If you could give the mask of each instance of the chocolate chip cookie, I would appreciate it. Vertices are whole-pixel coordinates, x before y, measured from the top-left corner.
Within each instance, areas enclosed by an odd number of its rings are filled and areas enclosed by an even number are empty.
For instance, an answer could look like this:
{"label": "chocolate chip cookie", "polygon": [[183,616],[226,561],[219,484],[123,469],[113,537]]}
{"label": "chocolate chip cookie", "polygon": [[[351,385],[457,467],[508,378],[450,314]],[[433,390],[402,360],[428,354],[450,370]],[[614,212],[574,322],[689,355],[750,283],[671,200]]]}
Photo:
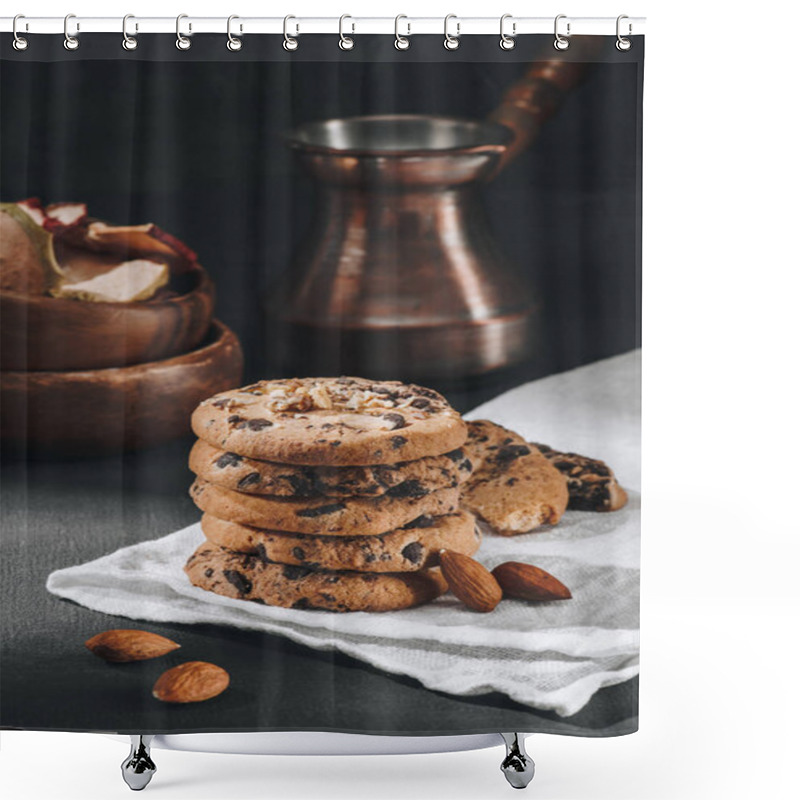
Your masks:
{"label": "chocolate chip cookie", "polygon": [[455,514],[437,517],[423,516],[396,530],[377,536],[349,536],[327,537],[264,530],[219,519],[207,513],[202,518],[202,528],[209,542],[231,551],[258,554],[262,561],[303,566],[314,569],[335,570],[348,570],[381,573],[415,571],[437,566],[439,550],[445,549],[469,555],[477,551],[481,540],[474,518],[469,512],[462,511]]}
{"label": "chocolate chip cookie", "polygon": [[349,497],[339,498],[321,497],[298,499],[254,495],[228,490],[197,478],[189,491],[193,499],[201,510],[221,519],[265,529],[319,535],[377,535],[401,527],[422,515],[438,516],[457,512],[459,503],[459,488],[439,490],[420,497],[396,498],[386,495],[375,497]]}
{"label": "chocolate chip cookie", "polygon": [[468,423],[469,435],[465,448],[476,469],[463,488],[462,505],[484,520],[499,534],[509,536],[528,532],[542,525],[558,523],[566,508],[568,500],[566,479],[536,448],[529,445],[517,434],[489,421],[481,420]]}
{"label": "chocolate chip cookie", "polygon": [[264,562],[259,556],[232,552],[205,542],[190,557],[184,569],[190,580],[196,586],[227,597],[294,609],[321,609],[340,612],[353,611],[377,612],[403,609],[432,601],[447,590],[447,584],[438,569],[433,569],[397,574],[315,571],[305,567]]}
{"label": "chocolate chip cookie", "polygon": [[628,499],[626,491],[619,485],[613,472],[603,461],[568,452],[559,452],[544,444],[536,443],[531,445],[536,448],[566,477],[569,496],[568,508],[573,510],[596,511],[612,511],[620,509],[626,504]]}
{"label": "chocolate chip cookie", "polygon": [[339,466],[395,464],[448,453],[462,446],[466,438],[466,425],[459,415],[440,394],[424,387],[392,381],[376,382],[357,377],[270,380],[218,394],[202,402],[192,415],[192,427],[197,436],[217,448],[254,459],[311,466]]}
{"label": "chocolate chip cookie", "polygon": [[420,496],[439,489],[456,487],[471,475],[471,464],[464,451],[460,448],[440,456],[432,456],[415,461],[389,465],[334,467],[290,465],[252,459],[213,447],[202,440],[198,440],[190,453],[189,467],[199,477],[224,488],[252,494],[264,494],[283,497],[340,496],[378,496],[386,494],[398,498]]}

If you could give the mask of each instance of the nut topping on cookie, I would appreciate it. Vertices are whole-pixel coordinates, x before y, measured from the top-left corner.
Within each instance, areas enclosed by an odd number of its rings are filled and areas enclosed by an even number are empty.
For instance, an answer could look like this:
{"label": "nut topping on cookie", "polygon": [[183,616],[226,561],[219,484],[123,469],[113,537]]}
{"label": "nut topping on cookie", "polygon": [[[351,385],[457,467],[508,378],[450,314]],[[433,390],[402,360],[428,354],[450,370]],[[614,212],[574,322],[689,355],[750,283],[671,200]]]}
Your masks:
{"label": "nut topping on cookie", "polygon": [[192,423],[195,433],[211,445],[247,457],[289,464],[344,466],[393,464],[441,455],[461,447],[466,440],[466,427],[460,416],[441,395],[427,388],[393,381],[379,382],[356,378],[298,378],[263,381],[243,388],[229,391],[203,401],[193,414]]}

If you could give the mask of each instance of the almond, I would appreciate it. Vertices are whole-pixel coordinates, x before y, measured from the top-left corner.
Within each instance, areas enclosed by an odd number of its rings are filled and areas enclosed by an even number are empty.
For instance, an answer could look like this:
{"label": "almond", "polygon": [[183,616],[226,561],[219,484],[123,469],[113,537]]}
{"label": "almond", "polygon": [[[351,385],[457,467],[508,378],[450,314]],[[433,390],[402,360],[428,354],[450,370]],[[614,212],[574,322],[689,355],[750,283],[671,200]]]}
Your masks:
{"label": "almond", "polygon": [[229,673],[222,668],[209,662],[193,661],[181,664],[166,671],[158,679],[153,688],[153,696],[161,701],[171,703],[187,703],[203,701],[215,697],[228,688],[230,681]]}
{"label": "almond", "polygon": [[485,567],[474,559],[457,552],[442,550],[440,554],[440,564],[442,572],[453,594],[463,603],[473,610],[484,613],[492,611],[502,599],[502,591],[497,581]]}
{"label": "almond", "polygon": [[493,569],[492,574],[500,586],[505,596],[532,601],[545,601],[570,599],[572,595],[569,589],[551,574],[535,566],[519,562],[506,562]]}
{"label": "almond", "polygon": [[96,635],[85,642],[85,646],[97,656],[109,662],[120,663],[145,660],[162,656],[180,647],[177,643],[167,638],[147,631],[130,629],[116,629],[106,631]]}

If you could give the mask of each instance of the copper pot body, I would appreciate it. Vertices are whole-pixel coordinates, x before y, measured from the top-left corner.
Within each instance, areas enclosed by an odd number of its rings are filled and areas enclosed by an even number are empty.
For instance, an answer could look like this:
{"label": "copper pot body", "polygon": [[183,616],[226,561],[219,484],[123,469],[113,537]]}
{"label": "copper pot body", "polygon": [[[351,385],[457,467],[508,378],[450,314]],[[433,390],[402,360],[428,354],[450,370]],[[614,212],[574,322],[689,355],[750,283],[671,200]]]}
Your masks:
{"label": "copper pot body", "polygon": [[491,234],[482,204],[481,185],[495,172],[514,135],[501,124],[412,115],[395,115],[331,120],[298,128],[290,142],[317,183],[315,218],[307,246],[291,268],[283,286],[272,298],[272,317],[280,321],[281,369],[297,373],[330,374],[349,373],[381,378],[444,380],[478,374],[508,366],[529,356],[533,346],[535,306],[529,285],[505,258]]}

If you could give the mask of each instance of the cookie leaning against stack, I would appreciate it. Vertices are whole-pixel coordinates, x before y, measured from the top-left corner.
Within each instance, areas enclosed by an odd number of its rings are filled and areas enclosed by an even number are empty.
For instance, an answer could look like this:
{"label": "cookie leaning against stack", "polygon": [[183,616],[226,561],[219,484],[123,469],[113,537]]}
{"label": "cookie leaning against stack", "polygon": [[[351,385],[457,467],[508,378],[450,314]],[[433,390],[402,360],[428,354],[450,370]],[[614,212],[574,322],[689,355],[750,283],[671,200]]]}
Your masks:
{"label": "cookie leaning against stack", "polygon": [[437,566],[441,548],[471,555],[481,543],[471,513],[459,509],[459,486],[471,475],[472,465],[461,448],[467,437],[466,425],[441,396],[428,388],[394,382],[374,382],[357,378],[320,378],[265,381],[208,398],[193,413],[192,426],[199,439],[190,456],[190,467],[197,477],[190,494],[203,513],[202,527],[207,539],[189,559],[185,569],[193,584],[222,595],[286,607],[352,611],[382,611],[409,607],[433,600],[448,588]]}

